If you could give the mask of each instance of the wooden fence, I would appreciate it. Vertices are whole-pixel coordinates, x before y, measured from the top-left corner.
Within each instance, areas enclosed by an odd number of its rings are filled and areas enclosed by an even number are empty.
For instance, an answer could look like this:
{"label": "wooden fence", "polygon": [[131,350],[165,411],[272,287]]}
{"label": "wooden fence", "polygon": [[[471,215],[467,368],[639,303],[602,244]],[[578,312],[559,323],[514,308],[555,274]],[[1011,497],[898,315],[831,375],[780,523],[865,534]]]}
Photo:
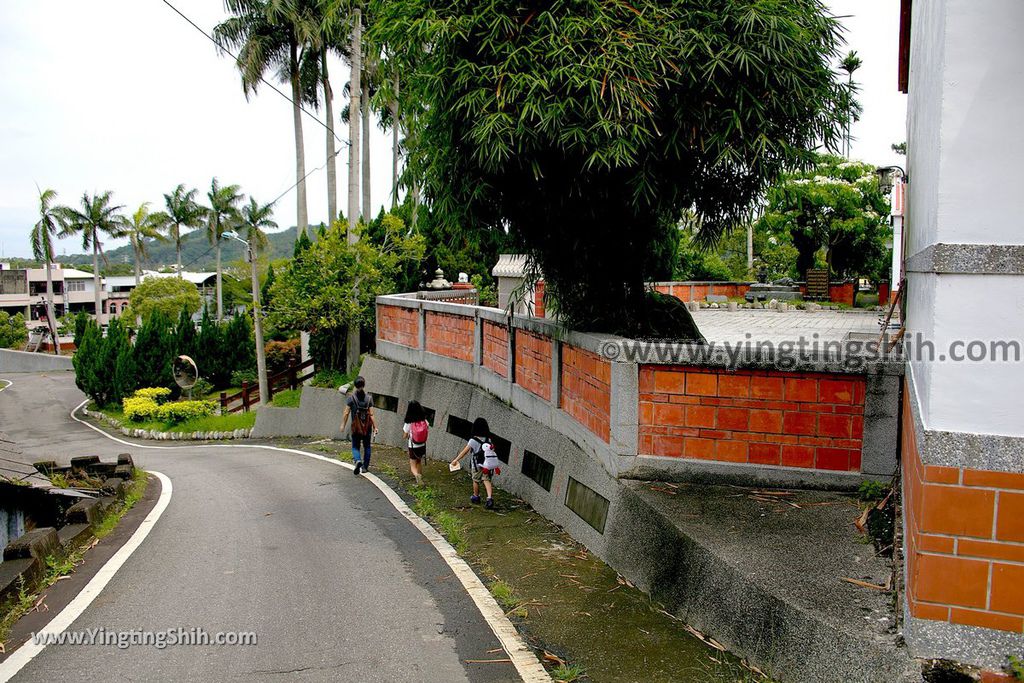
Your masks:
{"label": "wooden fence", "polygon": [[[303,382],[315,374],[313,359],[310,359],[300,364],[292,363],[285,369],[268,377],[268,404],[272,399],[274,394],[283,391],[297,388]],[[222,414],[233,413],[241,411],[248,411],[259,402],[259,385],[243,381],[242,388],[239,392],[229,395],[225,392],[221,392],[219,401]]]}

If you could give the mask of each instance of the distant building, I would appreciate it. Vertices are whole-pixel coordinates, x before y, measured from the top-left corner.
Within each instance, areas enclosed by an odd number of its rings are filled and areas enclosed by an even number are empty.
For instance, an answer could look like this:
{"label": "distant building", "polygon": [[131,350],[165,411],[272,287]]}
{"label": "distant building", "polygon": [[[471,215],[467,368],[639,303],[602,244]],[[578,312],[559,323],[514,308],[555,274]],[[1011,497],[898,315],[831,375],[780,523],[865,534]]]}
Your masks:
{"label": "distant building", "polygon": [[[46,301],[47,281],[45,268],[11,268],[10,264],[0,263],[0,310],[13,315],[21,312],[29,329],[45,326],[44,307]],[[51,269],[55,315],[59,317],[84,311],[91,315],[95,314],[95,287],[93,274],[54,263]],[[123,314],[128,305],[130,293],[136,286],[134,275],[101,277],[101,304],[104,321]],[[208,303],[215,304],[216,272],[184,272],[180,273],[183,279],[196,285],[203,299]],[[153,271],[145,271],[142,277],[178,277],[177,273],[161,273]]]}
{"label": "distant building", "polygon": [[[0,309],[10,314],[23,313],[29,327],[41,326],[45,324],[40,306],[46,302],[47,280],[45,268],[11,269],[8,264],[0,264]],[[68,313],[76,313],[83,310],[91,314],[95,313],[95,295],[93,274],[72,268],[65,268],[56,263],[51,266],[55,312],[58,317]]]}

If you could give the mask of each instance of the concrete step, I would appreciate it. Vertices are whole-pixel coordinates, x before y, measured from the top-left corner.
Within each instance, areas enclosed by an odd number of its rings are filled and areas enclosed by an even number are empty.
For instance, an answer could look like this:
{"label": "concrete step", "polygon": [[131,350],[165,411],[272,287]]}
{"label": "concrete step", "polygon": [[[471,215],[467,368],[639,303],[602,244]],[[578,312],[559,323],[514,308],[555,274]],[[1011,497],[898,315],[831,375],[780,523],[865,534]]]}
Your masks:
{"label": "concrete step", "polygon": [[748,656],[751,661],[783,681],[920,681],[920,669],[900,645],[892,592],[862,587],[843,580],[849,578],[880,586],[887,586],[893,571],[892,562],[876,553],[875,546],[862,537],[852,523],[861,511],[853,497],[825,491],[800,491],[776,497],[745,488],[630,481],[624,487],[616,532],[624,538],[610,540],[610,563],[689,624],[710,634],[731,650]]}

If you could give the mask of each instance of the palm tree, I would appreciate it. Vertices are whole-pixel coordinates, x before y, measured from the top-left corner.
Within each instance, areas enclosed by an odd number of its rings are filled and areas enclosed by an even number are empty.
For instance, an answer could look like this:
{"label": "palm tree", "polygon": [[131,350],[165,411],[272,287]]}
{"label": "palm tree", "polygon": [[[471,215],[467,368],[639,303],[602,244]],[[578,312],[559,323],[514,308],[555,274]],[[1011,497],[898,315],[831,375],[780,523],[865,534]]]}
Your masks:
{"label": "palm tree", "polygon": [[845,156],[849,158],[851,151],[851,141],[852,123],[858,120],[862,110],[861,105],[856,101],[855,96],[857,89],[853,80],[853,74],[863,65],[863,60],[857,56],[856,51],[851,51],[840,62],[840,69],[848,74],[847,88],[845,94],[847,115],[845,137]]}
{"label": "palm tree", "polygon": [[301,105],[303,98],[300,66],[306,49],[317,50],[320,24],[316,1],[310,0],[225,0],[225,6],[233,16],[214,27],[214,36],[223,49],[235,49],[238,53],[236,64],[242,77],[243,91],[248,99],[250,92],[255,93],[264,73],[274,69],[282,83],[290,83],[295,140],[297,189],[297,224],[299,233],[306,233],[308,223]]}
{"label": "palm tree", "polygon": [[[57,335],[54,328],[55,316],[53,297],[52,264],[54,257],[54,240],[58,233],[61,221],[61,208],[53,205],[57,193],[51,189],[41,190],[36,186],[39,193],[40,219],[33,228],[31,234],[31,241],[33,256],[36,260],[43,261],[46,269],[47,288],[46,296],[48,323],[52,335]],[[54,352],[59,355],[59,340],[54,336]]]}
{"label": "palm tree", "polygon": [[163,212],[169,236],[175,245],[178,277],[182,277],[181,249],[183,236],[182,228],[199,228],[203,217],[203,209],[195,200],[197,189],[186,190],[184,184],[179,184],[171,194],[164,194],[166,212]]}
{"label": "palm tree", "polygon": [[216,280],[217,318],[218,322],[223,318],[222,285],[221,242],[224,233],[231,230],[238,217],[238,204],[243,198],[238,185],[220,186],[216,178],[212,178],[211,188],[207,195],[209,206],[205,210],[207,222],[207,237],[216,250]]}
{"label": "palm tree", "polygon": [[102,323],[102,294],[99,261],[102,251],[101,234],[114,238],[125,237],[124,219],[118,212],[124,207],[120,205],[111,206],[112,192],[107,191],[91,196],[85,192],[81,199],[81,210],[70,207],[62,207],[60,211],[63,225],[61,236],[81,234],[83,249],[91,249],[93,256],[93,273],[95,293],[95,315],[98,323]]}
{"label": "palm tree", "polygon": [[149,211],[149,202],[144,202],[125,222],[124,227],[132,249],[134,258],[135,283],[137,287],[141,280],[142,261],[148,257],[148,250],[147,239],[166,240],[162,232],[167,222],[168,216],[161,212],[153,213]]}
{"label": "palm tree", "polygon": [[247,242],[253,246],[254,251],[260,252],[267,246],[268,242],[265,230],[277,228],[278,224],[272,220],[273,210],[273,203],[259,205],[255,199],[250,197],[249,202],[240,209],[238,223],[239,227],[244,229]]}

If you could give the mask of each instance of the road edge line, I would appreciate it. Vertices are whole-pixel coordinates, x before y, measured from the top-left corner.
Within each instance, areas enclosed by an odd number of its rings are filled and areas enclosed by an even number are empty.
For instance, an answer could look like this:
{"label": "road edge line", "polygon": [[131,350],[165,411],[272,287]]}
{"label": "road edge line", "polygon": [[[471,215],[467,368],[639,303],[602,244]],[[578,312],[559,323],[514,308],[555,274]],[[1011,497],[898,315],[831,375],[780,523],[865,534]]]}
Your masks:
{"label": "road edge line", "polygon": [[[505,650],[524,683],[550,683],[552,679],[532,649],[505,614],[493,596],[469,565],[434,527],[413,511],[391,487],[370,472],[362,475],[377,487],[397,511],[401,514],[427,539],[456,576]],[[329,457],[297,449],[259,444],[199,444],[191,446],[164,446],[132,443],[121,439],[79,418],[76,414],[89,400],[85,400],[73,409],[70,416],[76,421],[114,441],[130,447],[163,450],[177,450],[195,448],[252,448],[291,453],[319,460],[351,470],[354,465]]]}
{"label": "road edge line", "polygon": [[[172,494],[173,486],[170,479],[160,472],[148,471],[161,482],[161,492],[156,504],[129,539],[114,553],[85,586],[37,635],[48,634],[58,635],[68,629],[74,622],[90,605],[119,570],[144,541],[169,504]],[[34,638],[24,643],[0,664],[0,683],[6,683],[45,649],[46,644],[37,644]]]}

